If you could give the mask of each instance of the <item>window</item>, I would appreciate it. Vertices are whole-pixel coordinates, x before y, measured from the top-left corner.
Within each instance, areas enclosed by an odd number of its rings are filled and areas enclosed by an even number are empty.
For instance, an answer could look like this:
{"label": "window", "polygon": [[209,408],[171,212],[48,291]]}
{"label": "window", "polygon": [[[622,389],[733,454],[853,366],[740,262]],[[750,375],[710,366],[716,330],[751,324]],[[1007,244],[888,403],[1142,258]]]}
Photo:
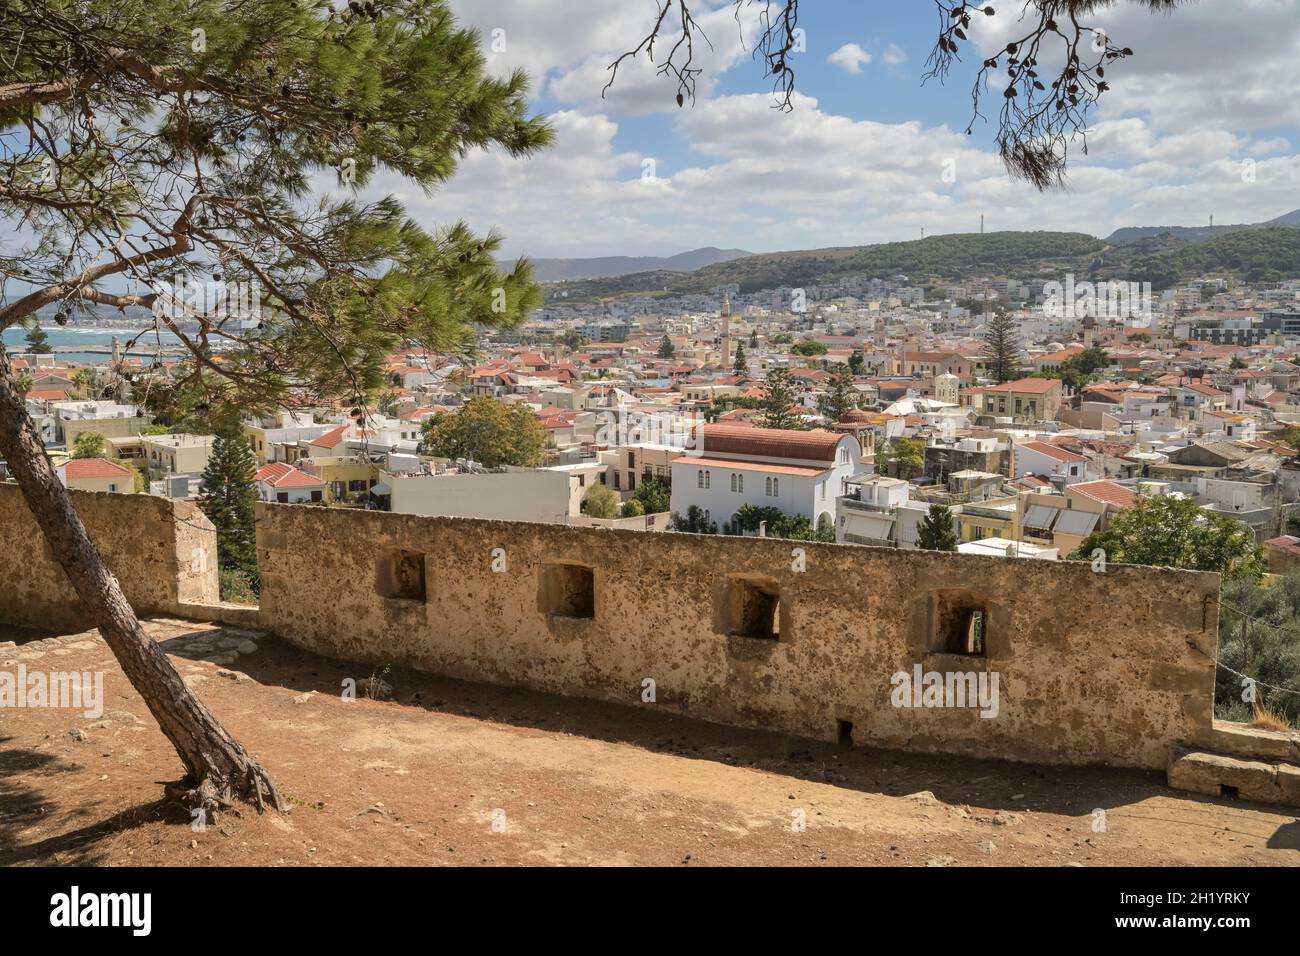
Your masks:
{"label": "window", "polygon": [[765,479],[765,494],[770,497],[775,497],[779,496],[779,478],[770,476]]}
{"label": "window", "polygon": [[850,461],[850,451],[848,447],[842,447],[839,452],[839,460],[841,464],[848,464]]}
{"label": "window", "polygon": [[425,554],[404,550],[394,550],[380,557],[376,567],[376,592],[384,598],[424,602],[426,598]]}
{"label": "window", "polygon": [[730,478],[731,491],[734,493],[743,493],[743,474],[731,473]]}
{"label": "window", "polygon": [[986,657],[989,619],[987,604],[974,593],[962,590],[937,592],[934,617],[936,631],[932,645],[937,653],[978,657]]}
{"label": "window", "polygon": [[770,641],[778,641],[780,634],[780,595],[779,586],[775,579],[759,576],[735,575],[728,578],[723,598],[722,619],[724,631],[727,635]]}
{"label": "window", "polygon": [[590,567],[574,564],[544,564],[541,570],[539,603],[543,612],[549,617],[588,619],[594,618],[595,603],[594,598],[594,573]]}
{"label": "window", "polygon": [[311,502],[320,502],[322,499],[322,492],[317,490],[311,492]]}
{"label": "window", "polygon": [[708,490],[711,486],[711,471],[706,470],[704,473],[704,488]]}
{"label": "window", "polygon": [[636,486],[635,473],[630,471],[628,473],[628,482],[627,487],[629,491],[634,491]]}
{"label": "window", "polygon": [[825,500],[827,496],[827,482],[823,481],[820,486],[821,494],[820,496],[822,500]]}
{"label": "window", "polygon": [[634,452],[628,451],[628,469],[634,469],[636,465],[636,456]]}
{"label": "window", "polygon": [[111,483],[109,488],[110,492],[117,492],[118,488],[117,484]]}
{"label": "window", "polygon": [[705,487],[704,482],[704,471],[700,469],[697,473],[697,488],[701,489]]}

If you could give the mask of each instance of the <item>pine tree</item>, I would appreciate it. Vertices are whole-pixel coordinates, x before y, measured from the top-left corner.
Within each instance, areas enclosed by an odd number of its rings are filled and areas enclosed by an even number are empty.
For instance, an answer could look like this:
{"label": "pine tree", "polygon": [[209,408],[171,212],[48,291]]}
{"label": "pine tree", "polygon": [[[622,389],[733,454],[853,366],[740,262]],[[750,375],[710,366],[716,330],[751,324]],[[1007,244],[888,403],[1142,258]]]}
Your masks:
{"label": "pine tree", "polygon": [[853,374],[848,365],[839,363],[832,370],[831,378],[826,391],[819,400],[819,412],[833,423],[842,421],[845,415],[858,405],[858,394],[853,385]]}
{"label": "pine tree", "polygon": [[1011,316],[1004,312],[998,312],[990,320],[986,328],[984,354],[987,358],[990,372],[998,385],[1015,379],[1019,366],[1019,327]]}
{"label": "pine tree", "polygon": [[32,354],[51,354],[52,348],[48,342],[48,336],[39,323],[34,320],[28,324],[26,332],[26,351]]}
{"label": "pine tree", "polygon": [[918,549],[953,552],[957,550],[958,541],[950,509],[944,504],[932,504],[927,515],[917,524],[917,545]]}
{"label": "pine tree", "polygon": [[255,588],[258,574],[255,535],[255,511],[258,495],[254,478],[256,466],[249,443],[235,423],[220,429],[215,437],[207,463],[202,475],[202,488],[199,498],[199,506],[217,529],[218,565],[224,570],[241,572],[249,576]]}
{"label": "pine tree", "polygon": [[657,357],[661,359],[671,359],[675,352],[675,348],[666,333],[662,339],[657,351]]}
{"label": "pine tree", "polygon": [[748,363],[745,354],[743,344],[738,342],[737,345],[734,366],[734,372],[736,375],[747,376],[749,373]]}
{"label": "pine tree", "polygon": [[[188,324],[166,322],[194,358],[141,385],[141,391],[199,405],[233,404],[251,413],[344,400],[355,407],[388,381],[387,355],[413,341],[450,356],[473,351],[482,328],[516,328],[542,301],[528,262],[499,266],[500,234],[477,235],[463,222],[427,231],[411,218],[396,195],[433,191],[453,176],[463,155],[494,146],[515,157],[530,155],[553,140],[546,121],[528,116],[527,76],[490,70],[478,33],[460,28],[444,0],[416,0],[342,5],[286,0],[228,3],[157,0],[111,4],[24,0],[20,17],[9,3],[0,14],[0,46],[7,54],[0,91],[0,132],[6,136],[6,162],[0,166],[0,219],[23,223],[5,261],[22,263],[27,291],[0,304],[0,332],[52,305],[66,309],[84,302],[153,313],[157,325],[185,309],[156,290],[152,278],[177,274],[259,285],[269,305],[255,324],[232,318],[196,334]],[[178,796],[192,807],[214,812],[237,800],[287,809],[270,777],[183,681],[173,662],[148,634],[99,553],[46,455],[4,350],[0,348],[0,453],[87,613],[178,755],[186,775]],[[104,228],[131,222],[130,242],[104,247]],[[226,345],[219,362],[213,358],[209,334]],[[387,188],[367,189],[380,173]]]}
{"label": "pine tree", "polygon": [[761,404],[763,415],[760,422],[761,427],[775,429],[801,429],[805,427],[802,419],[797,412],[797,395],[788,370],[784,369],[772,369],[766,376],[765,385],[767,393]]}

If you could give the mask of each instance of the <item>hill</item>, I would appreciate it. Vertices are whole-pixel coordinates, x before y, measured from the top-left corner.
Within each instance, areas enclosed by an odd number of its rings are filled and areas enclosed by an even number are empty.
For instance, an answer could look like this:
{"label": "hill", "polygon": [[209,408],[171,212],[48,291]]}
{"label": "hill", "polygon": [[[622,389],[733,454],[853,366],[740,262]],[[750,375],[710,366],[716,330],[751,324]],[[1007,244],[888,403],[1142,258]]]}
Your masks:
{"label": "hill", "polygon": [[[531,259],[538,280],[544,282],[568,281],[607,278],[643,272],[688,272],[713,264],[752,255],[744,250],[706,247],[667,257],[638,257],[620,256],[566,259],[562,258]],[[502,265],[507,268],[513,263],[504,261]]]}
{"label": "hill", "polygon": [[1196,243],[1243,231],[1266,229],[1280,227],[1300,227],[1300,210],[1296,210],[1264,223],[1193,227],[1161,226],[1126,227],[1115,231],[1105,240],[1112,245],[1121,245],[1153,237],[1166,235],[1185,242]]}
{"label": "hill", "polygon": [[1281,227],[1244,230],[1157,254],[1132,259],[1127,273],[1132,281],[1150,281],[1154,289],[1160,290],[1200,275],[1230,272],[1249,281],[1267,282],[1300,276],[1300,229]]}
{"label": "hill", "polygon": [[936,276],[954,279],[982,275],[1037,275],[1051,263],[1092,261],[1088,258],[1106,248],[1102,241],[1081,233],[1037,232],[999,232],[940,235],[920,240],[864,246],[759,254],[713,264],[689,273],[650,272],[548,287],[548,299],[562,298],[574,302],[632,294],[674,294],[707,293],[724,286],[738,286],[743,293],[771,288],[809,286],[851,275],[885,279],[898,275]]}

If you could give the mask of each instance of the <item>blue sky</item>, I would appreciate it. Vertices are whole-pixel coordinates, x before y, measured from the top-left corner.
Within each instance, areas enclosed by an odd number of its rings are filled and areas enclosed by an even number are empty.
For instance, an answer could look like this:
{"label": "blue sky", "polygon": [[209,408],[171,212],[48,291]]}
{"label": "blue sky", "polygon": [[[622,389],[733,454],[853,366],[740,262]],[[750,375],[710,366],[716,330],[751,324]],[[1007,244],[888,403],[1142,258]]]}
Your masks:
{"label": "blue sky", "polygon": [[[808,50],[797,57],[797,108],[788,115],[771,109],[770,85],[738,42],[728,0],[695,0],[714,43],[695,107],[676,108],[673,87],[643,62],[625,67],[611,96],[601,99],[607,64],[648,31],[657,0],[450,0],[460,20],[504,40],[505,49],[490,54],[490,69],[503,73],[521,66],[533,76],[536,108],[551,117],[558,143],[542,156],[517,162],[491,153],[471,154],[449,187],[429,199],[388,178],[374,185],[402,196],[415,217],[430,226],[462,217],[478,230],[500,229],[507,253],[535,256],[660,255],[708,245],[766,251],[867,243],[978,229],[981,212],[992,229],[1064,229],[1104,235],[1123,225],[1261,221],[1300,207],[1300,0],[1197,0],[1166,18],[1122,0],[1095,21],[1137,56],[1107,71],[1113,87],[1094,116],[1088,156],[1074,155],[1070,191],[1043,195],[1008,179],[992,148],[989,125],[966,137],[970,87],[979,58],[1005,45],[1023,4],[991,0],[999,14],[975,23],[978,49],[944,84],[920,84],[939,19],[929,0],[806,0],[801,14]],[[646,159],[654,160],[654,179],[642,179]],[[855,43],[867,57],[837,53]],[[955,182],[943,179],[945,166],[956,170]]]}

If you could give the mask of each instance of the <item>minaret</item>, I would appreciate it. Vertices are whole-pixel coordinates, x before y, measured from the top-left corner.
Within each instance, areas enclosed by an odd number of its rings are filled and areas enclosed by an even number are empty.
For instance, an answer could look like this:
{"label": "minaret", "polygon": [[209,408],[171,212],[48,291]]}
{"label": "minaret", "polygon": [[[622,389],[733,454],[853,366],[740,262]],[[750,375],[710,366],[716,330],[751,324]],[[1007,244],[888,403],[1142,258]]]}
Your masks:
{"label": "minaret", "polygon": [[724,292],[724,300],[721,313],[721,338],[722,366],[727,366],[731,365],[730,321],[731,313],[729,295]]}

